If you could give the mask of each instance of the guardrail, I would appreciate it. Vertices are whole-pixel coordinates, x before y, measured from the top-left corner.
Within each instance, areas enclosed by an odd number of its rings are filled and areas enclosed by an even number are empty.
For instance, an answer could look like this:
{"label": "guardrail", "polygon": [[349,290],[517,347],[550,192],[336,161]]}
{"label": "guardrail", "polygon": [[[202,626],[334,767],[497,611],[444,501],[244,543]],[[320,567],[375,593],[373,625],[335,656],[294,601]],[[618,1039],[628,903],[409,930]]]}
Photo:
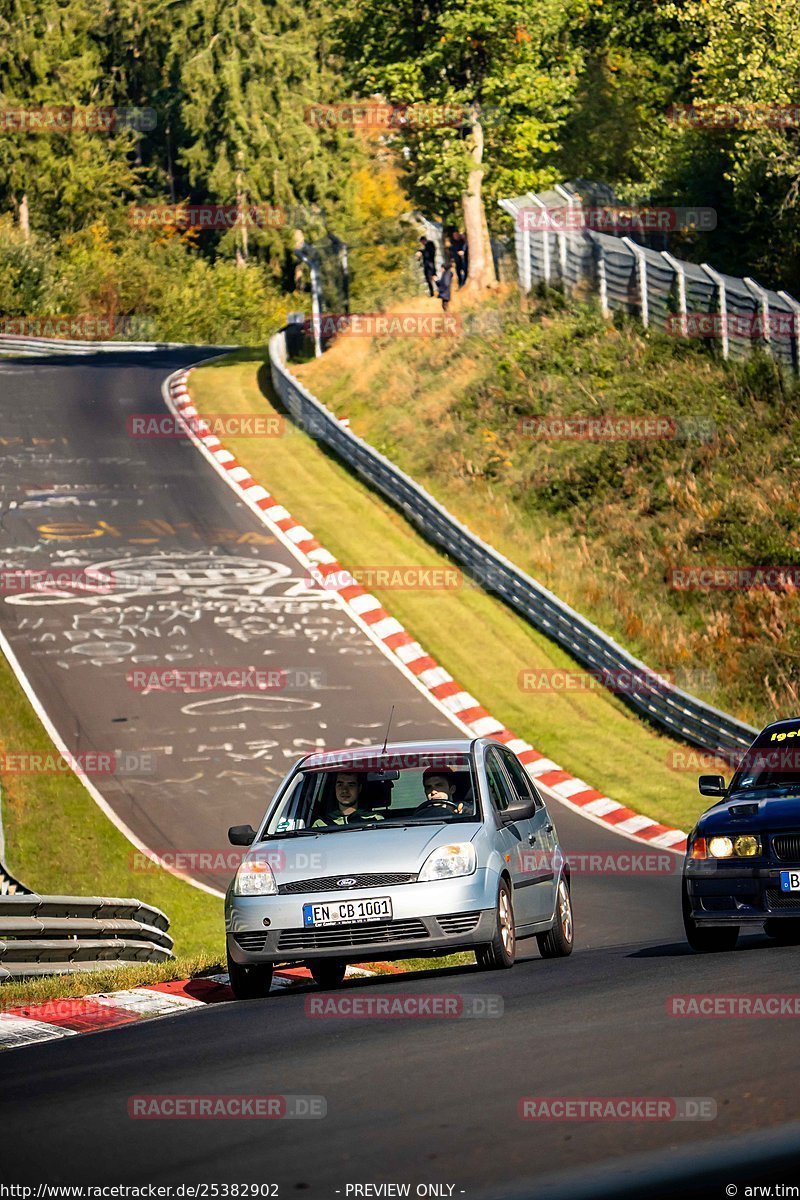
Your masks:
{"label": "guardrail", "polygon": [[[129,352],[152,353],[168,350],[188,349],[191,343],[114,341],[86,341],[62,339],[30,338],[19,337],[15,335],[0,335],[0,355],[5,351],[17,354],[46,355],[57,353],[80,355],[84,354]],[[219,352],[232,351],[241,348],[235,344],[207,347]]]}
{"label": "guardrail", "polygon": [[276,392],[295,422],[311,436],[329,445],[360,477],[399,507],[432,543],[446,551],[479,584],[502,599],[591,670],[617,679],[622,672],[635,679],[636,690],[620,695],[636,712],[683,741],[724,755],[750,746],[757,730],[668,683],[593,624],[469,530],[412,479],[362,439],[354,434],[292,375],[287,365],[286,338],[283,330],[273,336],[269,344],[272,382]]}
{"label": "guardrail", "polygon": [[160,962],[172,958],[173,939],[168,935],[169,921],[164,913],[135,899],[26,894],[0,895],[0,983],[12,979],[120,966],[130,962]]}
{"label": "guardrail", "polygon": [[[589,228],[592,210],[612,212],[613,208],[599,208],[567,183],[545,192],[504,199],[497,203],[515,222],[515,246],[520,287],[530,293],[534,281],[560,285],[568,291],[587,287],[596,291],[605,317],[614,310],[637,315],[645,327],[653,326],[683,339],[693,336],[713,337],[725,359],[746,359],[758,344],[781,366],[800,374],[800,303],[786,292],[765,287],[750,277],[738,278],[718,272],[709,264],[678,260],[665,250],[656,250],[629,237],[612,235]],[[676,213],[681,210],[660,209],[663,214]]]}
{"label": "guardrail", "polygon": [[17,337],[13,335],[0,335],[0,351],[7,350],[19,354],[50,354],[57,352],[68,354],[81,354],[101,352],[117,352],[121,350],[145,352],[153,352],[164,349],[175,348],[181,344],[161,343],[140,343],[116,341],[72,341],[65,339],[46,339]]}

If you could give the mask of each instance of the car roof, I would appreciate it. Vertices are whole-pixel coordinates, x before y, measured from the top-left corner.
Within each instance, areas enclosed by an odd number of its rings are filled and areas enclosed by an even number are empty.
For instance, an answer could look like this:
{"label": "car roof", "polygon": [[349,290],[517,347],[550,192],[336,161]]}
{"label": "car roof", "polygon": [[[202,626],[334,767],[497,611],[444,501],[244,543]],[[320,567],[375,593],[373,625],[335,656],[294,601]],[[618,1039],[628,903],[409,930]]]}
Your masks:
{"label": "car roof", "polygon": [[[366,768],[375,763],[376,759],[393,758],[411,758],[415,756],[468,754],[472,746],[482,739],[462,739],[423,740],[400,742],[388,742],[384,750],[383,742],[367,746],[351,747],[319,752],[308,755],[299,762],[298,766],[313,769],[335,768],[345,765],[353,769],[358,769],[360,765]],[[412,760],[408,765],[414,765]]]}
{"label": "car roof", "polygon": [[794,716],[796,717],[786,718],[767,724],[756,737],[755,741],[758,742],[768,734],[787,729],[796,728],[800,722],[800,716]]}

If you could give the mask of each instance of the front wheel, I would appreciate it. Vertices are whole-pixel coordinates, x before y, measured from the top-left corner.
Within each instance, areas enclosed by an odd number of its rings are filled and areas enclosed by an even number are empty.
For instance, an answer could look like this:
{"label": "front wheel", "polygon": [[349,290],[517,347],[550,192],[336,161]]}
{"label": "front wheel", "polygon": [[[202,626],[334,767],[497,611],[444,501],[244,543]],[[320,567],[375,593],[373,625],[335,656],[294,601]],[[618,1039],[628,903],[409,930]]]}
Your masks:
{"label": "front wheel", "polygon": [[268,964],[257,964],[245,966],[237,963],[233,960],[228,951],[227,958],[229,981],[235,999],[240,1000],[258,999],[266,997],[270,990],[273,974],[273,967]]}
{"label": "front wheel", "polygon": [[800,921],[792,919],[781,919],[777,920],[766,920],[765,925],[765,934],[780,945],[797,945],[800,941]]}
{"label": "front wheel", "polygon": [[714,953],[732,951],[735,947],[738,939],[739,931],[739,926],[701,927],[691,915],[691,905],[685,880],[682,885],[682,905],[684,926],[687,940],[691,948],[698,953]]}
{"label": "front wheel", "polygon": [[563,877],[558,884],[555,919],[552,928],[547,932],[536,935],[541,958],[549,958],[564,957],[572,954],[574,934],[573,917],[570,892],[567,882]]}
{"label": "front wheel", "polygon": [[495,915],[495,931],[491,944],[476,949],[476,960],[480,969],[485,970],[507,969],[513,966],[515,959],[516,939],[513,910],[510,888],[506,881],[502,880],[500,884]]}
{"label": "front wheel", "polygon": [[316,984],[322,989],[329,990],[340,986],[345,977],[346,969],[346,964],[343,960],[333,959],[322,959],[318,960],[310,960],[306,964]]}

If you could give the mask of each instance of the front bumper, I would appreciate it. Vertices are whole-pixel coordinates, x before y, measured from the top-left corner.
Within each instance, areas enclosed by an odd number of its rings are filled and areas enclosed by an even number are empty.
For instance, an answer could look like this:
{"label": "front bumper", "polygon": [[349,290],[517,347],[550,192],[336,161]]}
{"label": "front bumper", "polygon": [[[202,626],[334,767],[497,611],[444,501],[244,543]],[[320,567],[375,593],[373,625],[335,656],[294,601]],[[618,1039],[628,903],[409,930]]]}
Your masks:
{"label": "front bumper", "polygon": [[746,867],[738,863],[698,860],[686,862],[684,875],[690,915],[697,924],[705,926],[746,925],[762,925],[767,920],[800,920],[800,893],[781,892],[780,871],[800,869],[785,863]]}
{"label": "front bumper", "polygon": [[[321,893],[250,897],[228,895],[226,899],[227,948],[233,961],[241,964],[295,962],[313,958],[340,958],[350,962],[376,961],[393,958],[437,956],[491,942],[495,929],[497,878],[483,869],[461,879],[379,888],[354,889],[341,894]],[[392,902],[392,920],[335,926],[303,927],[303,903],[389,897]]]}

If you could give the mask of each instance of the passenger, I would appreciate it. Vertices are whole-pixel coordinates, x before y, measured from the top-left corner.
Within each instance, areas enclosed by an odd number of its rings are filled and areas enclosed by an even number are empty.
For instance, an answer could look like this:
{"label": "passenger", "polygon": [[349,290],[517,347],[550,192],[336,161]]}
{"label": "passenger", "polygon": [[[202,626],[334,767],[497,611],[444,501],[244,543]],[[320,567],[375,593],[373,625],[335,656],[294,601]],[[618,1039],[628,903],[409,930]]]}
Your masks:
{"label": "passenger", "polygon": [[313,828],[335,825],[356,824],[365,822],[384,820],[383,815],[358,807],[363,788],[363,782],[359,775],[353,772],[340,772],[336,774],[335,788],[338,811],[330,816],[322,817],[314,822]]}

